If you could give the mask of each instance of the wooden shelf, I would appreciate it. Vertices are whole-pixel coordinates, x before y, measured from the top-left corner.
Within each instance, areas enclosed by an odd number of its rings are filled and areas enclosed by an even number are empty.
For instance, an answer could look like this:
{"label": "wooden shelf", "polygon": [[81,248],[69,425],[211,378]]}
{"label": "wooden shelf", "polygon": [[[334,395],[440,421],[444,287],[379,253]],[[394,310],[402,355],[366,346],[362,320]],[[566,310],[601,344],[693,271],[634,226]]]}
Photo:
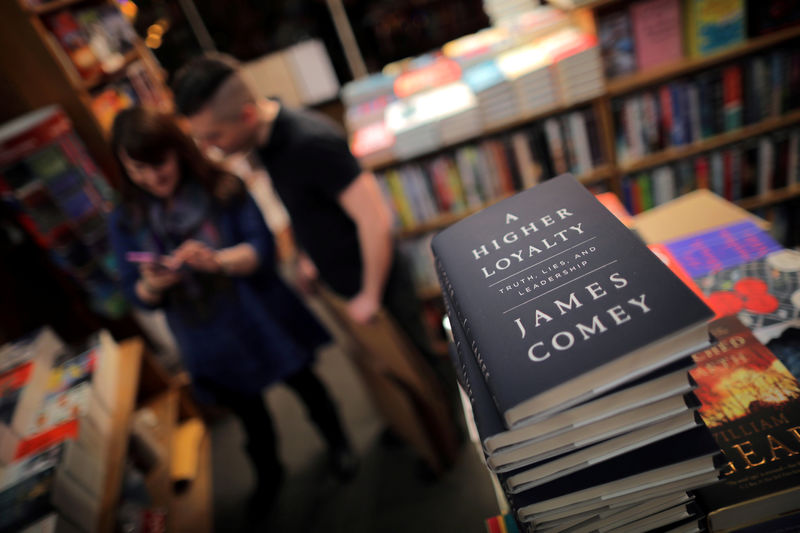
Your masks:
{"label": "wooden shelf", "polygon": [[213,522],[212,507],[212,483],[211,438],[206,430],[201,443],[199,454],[199,467],[197,476],[185,491],[173,496],[170,508],[167,531],[201,533],[212,533]]}
{"label": "wooden shelf", "polygon": [[575,6],[570,0],[547,0],[548,3],[560,9],[568,11],[583,9],[588,9],[590,10],[621,2],[619,0],[591,0]]}
{"label": "wooden shelf", "polygon": [[138,51],[135,47],[124,55],[123,63],[117,69],[112,72],[99,74],[90,79],[82,81],[83,88],[88,91],[89,91],[107,83],[111,82],[125,73],[126,68],[140,57]]}
{"label": "wooden shelf", "polygon": [[375,171],[388,167],[412,162],[455,147],[495,135],[506,133],[535,121],[545,119],[552,116],[568,112],[595,103],[598,98],[591,98],[549,108],[532,113],[517,116],[512,120],[501,123],[495,124],[482,130],[479,134],[456,143],[437,147],[427,152],[403,159],[393,158],[387,158],[376,163],[370,164],[362,162],[362,166],[368,170]]}
{"label": "wooden shelf", "polygon": [[609,96],[617,96],[643,88],[650,85],[714,66],[753,52],[768,48],[790,39],[800,37],[800,25],[798,25],[763,36],[750,39],[738,45],[721,52],[698,58],[685,58],[679,61],[607,81],[607,92]]}
{"label": "wooden shelf", "polygon": [[116,509],[121,489],[124,469],[120,466],[124,464],[127,451],[128,437],[138,387],[144,344],[142,340],[137,338],[122,342],[119,346],[119,363],[117,396],[115,409],[112,415],[112,425],[108,447],[108,455],[106,459],[106,472],[105,487],[100,504],[100,513],[98,531],[103,533],[112,531],[115,519]]}
{"label": "wooden shelf", "polygon": [[442,214],[429,221],[415,225],[414,227],[402,229],[397,232],[398,238],[403,239],[421,235],[444,228],[472,214],[476,213],[489,206],[509,196],[510,195],[504,195],[499,198],[493,200],[475,208],[471,208],[458,213],[448,213]]}
{"label": "wooden shelf", "polygon": [[[397,237],[403,239],[421,235],[434,231],[442,229],[503,199],[511,195],[506,194],[479,207],[468,209],[458,213],[446,213],[425,222],[415,225],[414,227],[401,229],[397,232]],[[614,167],[611,165],[602,165],[591,171],[585,174],[577,176],[578,180],[585,184],[591,184],[611,178],[614,174]]]}
{"label": "wooden shelf", "polygon": [[745,126],[739,129],[686,145],[671,147],[631,162],[619,165],[619,170],[622,175],[634,173],[649,168],[665,164],[680,159],[692,156],[738,142],[779,129],[793,125],[800,122],[800,110],[796,110],[782,116],[769,118],[755,124]]}
{"label": "wooden shelf", "polygon": [[613,165],[607,164],[603,164],[588,172],[577,176],[578,180],[585,185],[597,183],[609,179],[615,175],[615,169]]}
{"label": "wooden shelf", "polygon": [[742,208],[750,210],[771,205],[789,199],[800,196],[800,183],[786,187],[770,191],[765,194],[743,199],[736,202]]}
{"label": "wooden shelf", "polygon": [[27,8],[30,12],[39,15],[43,15],[75,5],[87,2],[89,0],[52,0],[54,1],[47,2],[40,5]]}
{"label": "wooden shelf", "polygon": [[170,468],[172,442],[175,428],[178,420],[179,397],[177,389],[168,388],[143,404],[139,409],[150,409],[154,414],[158,424],[153,430],[153,434],[166,454],[162,462],[147,474],[145,481],[147,488],[155,506],[167,508],[170,515],[172,513],[171,504],[173,489]]}

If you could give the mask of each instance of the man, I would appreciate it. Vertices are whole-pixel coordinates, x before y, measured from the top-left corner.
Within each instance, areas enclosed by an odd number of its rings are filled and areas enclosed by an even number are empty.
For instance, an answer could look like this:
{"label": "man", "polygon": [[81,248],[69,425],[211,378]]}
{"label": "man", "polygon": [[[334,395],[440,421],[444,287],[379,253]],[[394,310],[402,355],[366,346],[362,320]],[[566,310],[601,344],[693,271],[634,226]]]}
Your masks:
{"label": "man", "polygon": [[[447,427],[427,430],[442,433],[434,438],[438,451],[426,454],[434,470],[441,470],[442,461],[431,459],[435,455],[449,455],[454,447],[448,428],[451,424],[436,405],[441,398],[440,387],[426,377],[432,370],[418,363],[413,355],[387,356],[385,352],[403,341],[388,342],[394,335],[386,331],[385,307],[418,350],[434,366],[437,358],[430,353],[409,273],[395,253],[391,229],[391,215],[373,174],[363,170],[349,150],[344,134],[331,120],[311,112],[288,109],[276,101],[259,96],[248,84],[235,60],[225,56],[204,56],[191,61],[176,74],[173,86],[178,111],[187,118],[192,132],[201,144],[214,146],[229,154],[254,151],[268,171],[276,191],[289,212],[295,237],[301,249],[297,263],[297,275],[300,288],[313,287],[318,276],[324,282],[322,291],[330,305],[337,311],[356,340],[371,355],[381,352],[372,362],[355,361],[368,376],[368,384],[377,396],[375,380],[387,379],[414,397],[409,400],[417,411],[428,405],[434,411],[421,414],[429,426],[438,425]],[[397,389],[383,399],[385,415],[388,404],[397,401]],[[395,425],[394,429],[413,441],[421,438]]]}

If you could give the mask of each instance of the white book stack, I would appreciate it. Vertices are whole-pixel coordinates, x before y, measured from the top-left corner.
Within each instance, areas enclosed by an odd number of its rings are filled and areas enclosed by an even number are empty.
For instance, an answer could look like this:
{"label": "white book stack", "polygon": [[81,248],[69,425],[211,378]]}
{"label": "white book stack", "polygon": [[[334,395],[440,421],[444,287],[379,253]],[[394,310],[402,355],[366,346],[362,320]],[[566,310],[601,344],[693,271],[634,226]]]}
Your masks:
{"label": "white book stack", "polygon": [[344,118],[346,127],[349,132],[354,132],[360,128],[379,122],[383,122],[386,108],[389,104],[397,99],[394,94],[381,96],[346,109]]}
{"label": "white book stack", "polygon": [[502,21],[502,27],[507,28],[510,32],[515,43],[518,45],[526,44],[532,41],[543,37],[560,29],[567,27],[571,24],[571,20],[564,11],[552,7],[548,5],[541,5],[516,17]]}
{"label": "white book stack", "polygon": [[484,129],[499,127],[509,123],[518,118],[520,112],[512,85],[499,68],[495,60],[490,60],[474,66],[466,70],[463,75],[463,79],[474,93],[477,99],[483,123]]}
{"label": "white book stack", "polygon": [[419,105],[426,113],[437,116],[443,145],[452,145],[477,136],[482,132],[482,123],[477,100],[470,88],[464,82],[456,82],[420,95],[419,100]]}
{"label": "white book stack", "polygon": [[539,2],[535,0],[483,0],[484,10],[489,17],[493,26],[497,26],[502,24],[506,21],[514,19],[525,13],[535,9],[539,6]]}
{"label": "white book stack", "polygon": [[500,55],[497,60],[499,68],[512,84],[519,109],[522,114],[528,114],[558,106],[558,95],[554,86],[549,56],[539,47],[535,45],[526,45],[512,50]]}
{"label": "white book stack", "polygon": [[548,52],[552,58],[554,77],[559,87],[564,105],[587,100],[600,95],[604,92],[604,77],[601,57],[596,37],[573,29],[565,29],[543,40],[541,44]]}
{"label": "white book stack", "polygon": [[364,166],[373,167],[391,161],[395,155],[394,149],[395,141],[394,135],[389,130],[382,119],[380,121],[361,127],[355,130],[351,138],[350,143],[351,151],[360,161]]}
{"label": "white book stack", "polygon": [[41,513],[52,509],[75,525],[84,533],[96,532],[104,481],[103,470],[97,466],[97,459],[75,441],[66,441],[8,465],[0,473],[0,530],[16,530],[18,526],[30,523],[42,517]]}
{"label": "white book stack", "polygon": [[444,55],[456,61],[464,69],[494,57],[513,46],[516,39],[510,29],[505,27],[489,27],[472,34],[461,37],[449,42],[442,46],[442,51]]}
{"label": "white book stack", "polygon": [[395,138],[394,152],[397,157],[403,159],[414,157],[431,151],[440,147],[442,143],[439,126],[435,117],[420,107],[420,98],[424,93],[412,97],[396,101],[386,107],[386,125],[389,131]]}
{"label": "white book stack", "polygon": [[346,83],[341,89],[340,96],[346,108],[353,107],[370,101],[383,96],[393,95],[393,85],[395,76],[378,73]]}

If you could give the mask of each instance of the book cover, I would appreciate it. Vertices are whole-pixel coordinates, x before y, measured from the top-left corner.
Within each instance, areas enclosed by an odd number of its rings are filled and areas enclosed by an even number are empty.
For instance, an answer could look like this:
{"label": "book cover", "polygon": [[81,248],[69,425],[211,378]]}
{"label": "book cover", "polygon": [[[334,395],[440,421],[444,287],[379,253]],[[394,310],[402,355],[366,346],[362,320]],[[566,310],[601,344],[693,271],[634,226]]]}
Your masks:
{"label": "book cover", "polygon": [[751,328],[763,343],[779,335],[787,328],[800,322],[800,251],[782,249],[770,253],[758,259],[710,273],[694,279],[705,295],[706,301],[720,315],[736,315],[746,326]]}
{"label": "book cover", "polygon": [[619,9],[598,16],[598,33],[606,78],[609,79],[634,72],[637,68],[634,42],[629,14],[626,9]]}
{"label": "book cover", "polygon": [[[736,516],[743,521],[733,523],[738,526],[775,517],[782,513],[800,508],[800,498],[797,488],[800,483],[800,384],[777,358],[736,317],[724,317],[713,322],[709,329],[719,341],[716,345],[693,355],[698,366],[691,372],[698,384],[697,395],[703,404],[700,413],[729,461],[722,471],[722,481],[718,484],[698,491],[698,498],[710,514],[710,522],[729,522],[725,515]],[[795,496],[782,504],[789,506],[776,509],[769,499],[774,494],[773,503],[781,500],[780,492],[795,488]],[[736,505],[755,500],[752,505]]]}
{"label": "book cover", "polygon": [[722,51],[743,42],[746,36],[745,25],[745,0],[687,0],[684,5],[686,22],[686,39],[688,52],[691,57],[699,57]]}
{"label": "book cover", "polygon": [[724,69],[722,74],[723,94],[723,104],[725,131],[729,131],[737,129],[742,126],[742,70],[740,65],[732,65]]}
{"label": "book cover", "polygon": [[29,359],[0,374],[0,425],[4,428],[3,439],[0,443],[0,464],[12,461],[19,438],[25,436],[30,425],[34,422],[39,408],[44,400],[47,390],[47,383],[53,362],[65,348],[60,338],[49,328],[43,328],[35,334],[30,342],[26,339],[23,343],[28,346],[32,354]]}
{"label": "book cover", "polygon": [[645,70],[659,65],[677,61],[682,57],[682,42],[680,5],[679,0],[641,0],[630,5],[630,13],[634,35],[637,63],[640,70]]}
{"label": "book cover", "polygon": [[[541,421],[510,430],[506,429],[483,379],[476,361],[470,352],[462,326],[455,318],[452,304],[446,295],[444,299],[453,339],[450,353],[458,378],[470,401],[477,430],[490,468],[498,472],[506,472],[543,459],[543,450],[562,452],[565,446],[571,451],[638,427],[649,425],[695,408],[699,405],[694,398],[687,398],[695,384],[687,374],[692,360],[686,358],[656,371],[600,397],[559,413]],[[608,441],[609,451],[603,453],[621,452],[622,443]],[[588,452],[590,458],[596,459],[602,453]],[[640,443],[646,437],[638,436],[633,439]],[[570,464],[572,468],[582,465]]]}
{"label": "book cover", "polygon": [[45,24],[56,38],[73,64],[80,77],[84,79],[89,79],[102,73],[100,63],[90,47],[81,28],[71,12],[67,10],[61,10],[55,14],[51,15],[44,20]]}
{"label": "book cover", "polygon": [[[639,241],[630,231],[571,176],[565,175],[548,181],[487,208],[436,234],[432,246],[445,293],[449,295],[496,403],[508,426],[571,407],[680,358],[695,345],[707,342],[705,323],[712,312]],[[576,366],[584,371],[576,375]]]}
{"label": "book cover", "polygon": [[22,527],[47,513],[53,508],[49,498],[55,472],[63,456],[65,446],[61,445],[49,449],[42,453],[23,461],[16,462],[4,470],[0,476],[0,531],[10,531]]}
{"label": "book cover", "polygon": [[90,491],[86,484],[98,485],[102,480],[100,472],[92,466],[92,460],[72,442],[64,442],[9,465],[0,475],[0,531],[17,531],[55,510],[77,525],[81,531],[92,531],[96,529],[100,503],[99,493]]}

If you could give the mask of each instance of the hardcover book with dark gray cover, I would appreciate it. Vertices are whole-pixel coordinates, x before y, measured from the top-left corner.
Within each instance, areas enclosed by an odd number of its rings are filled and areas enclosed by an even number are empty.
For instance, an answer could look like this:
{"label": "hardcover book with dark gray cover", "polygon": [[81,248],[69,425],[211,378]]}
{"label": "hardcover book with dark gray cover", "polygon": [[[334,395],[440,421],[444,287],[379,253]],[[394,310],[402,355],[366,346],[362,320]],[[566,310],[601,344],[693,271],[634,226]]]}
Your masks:
{"label": "hardcover book with dark gray cover", "polygon": [[606,392],[668,364],[709,344],[706,324],[713,312],[571,175],[564,175],[523,191],[449,227],[434,237],[432,244],[443,290],[449,297],[493,398],[508,428],[544,418]]}

